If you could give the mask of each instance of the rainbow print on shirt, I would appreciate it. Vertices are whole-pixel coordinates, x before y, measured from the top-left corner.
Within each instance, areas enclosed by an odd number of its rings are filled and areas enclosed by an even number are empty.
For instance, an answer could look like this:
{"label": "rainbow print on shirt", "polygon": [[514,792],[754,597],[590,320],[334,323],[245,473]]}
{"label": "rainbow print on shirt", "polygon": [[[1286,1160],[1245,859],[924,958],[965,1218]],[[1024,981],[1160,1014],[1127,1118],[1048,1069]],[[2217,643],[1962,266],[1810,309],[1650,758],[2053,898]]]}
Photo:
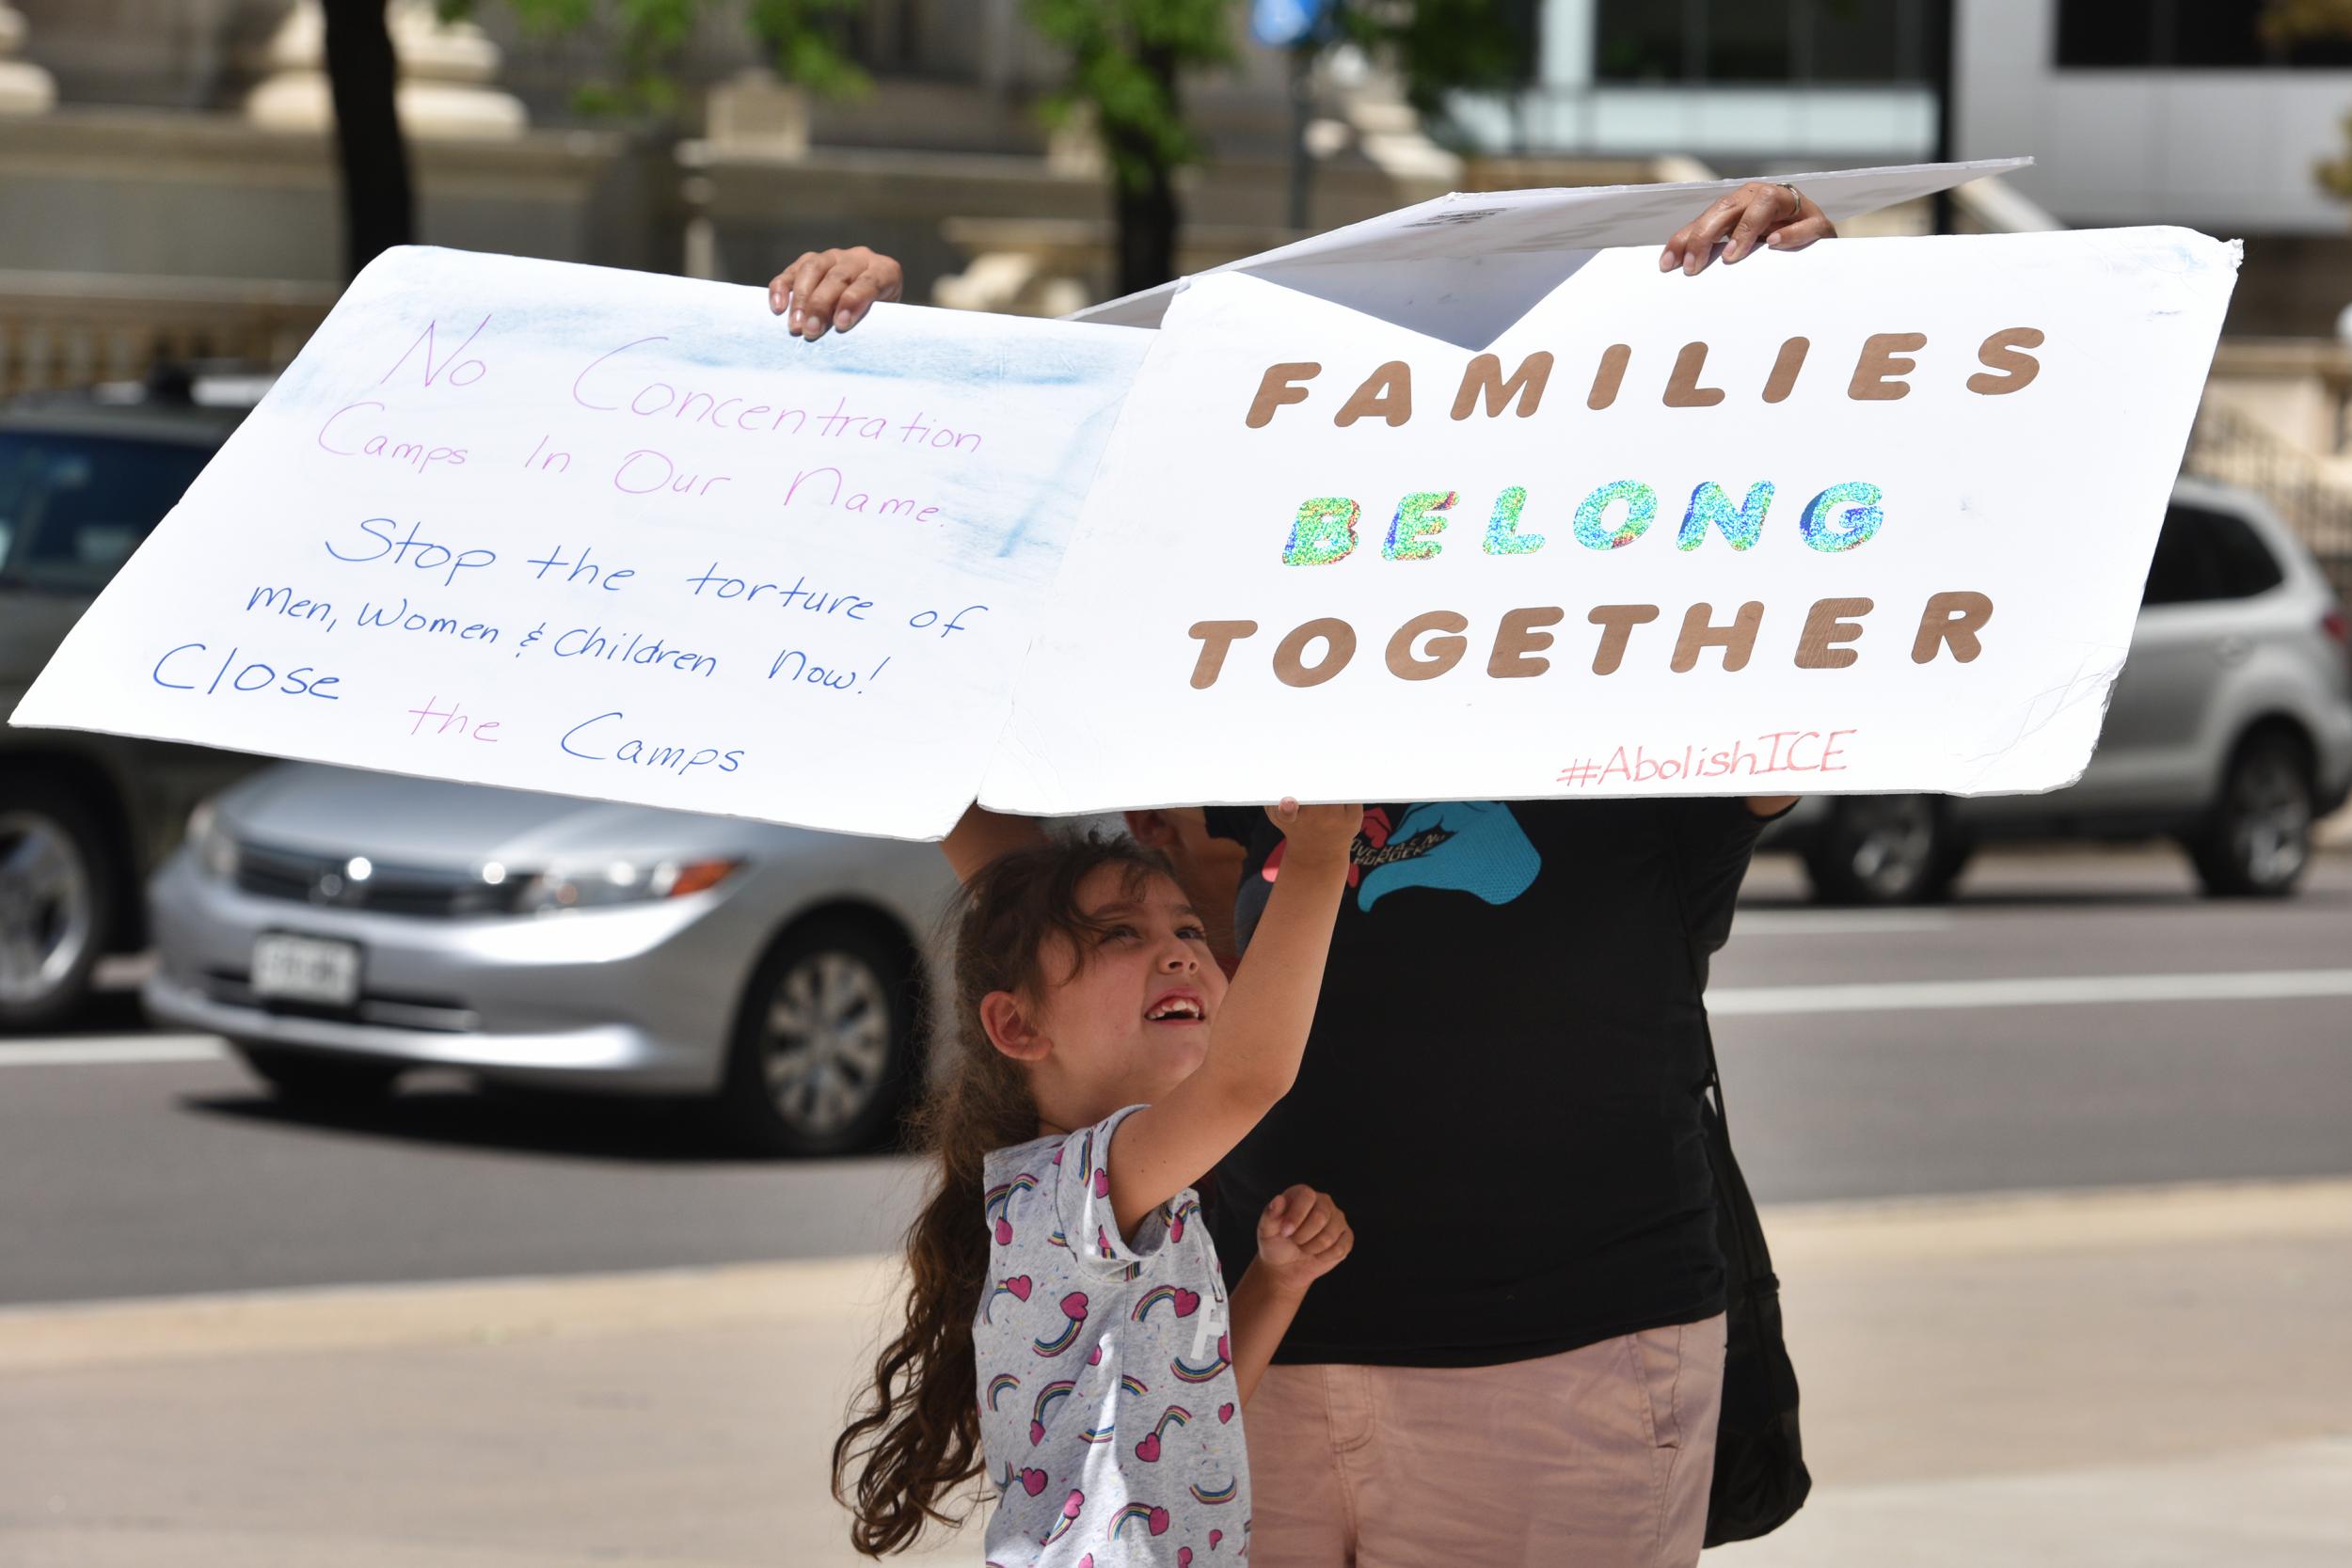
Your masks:
{"label": "rainbow print on shirt", "polygon": [[1170,1524],[1167,1509],[1134,1501],[1123,1507],[1117,1515],[1111,1529],[1114,1539],[1120,1537],[1130,1524],[1140,1524],[1151,1536],[1164,1534]]}
{"label": "rainbow print on shirt", "polygon": [[984,1216],[991,1222],[995,1242],[1000,1245],[1010,1244],[1012,1233],[1007,1212],[1009,1201],[1014,1194],[1035,1190],[1040,1184],[1036,1176],[1024,1172],[1010,1181],[988,1190],[984,1196]]}
{"label": "rainbow print on shirt", "polygon": [[1230,1336],[1220,1335],[1217,1341],[1217,1355],[1206,1365],[1195,1365],[1179,1356],[1171,1362],[1171,1370],[1180,1381],[1190,1384],[1200,1384],[1211,1381],[1230,1368]]}
{"label": "rainbow print on shirt", "polygon": [[1030,1429],[1030,1441],[1034,1447],[1042,1442],[1051,1417],[1061,1402],[1071,1396],[1075,1386],[1075,1380],[1062,1379],[1046,1384],[1038,1394],[1033,1405],[1033,1418]]}
{"label": "rainbow print on shirt", "polygon": [[1169,1304],[1176,1317],[1188,1317],[1199,1308],[1200,1298],[1197,1292],[1171,1285],[1162,1285],[1148,1291],[1138,1298],[1131,1312],[1131,1320],[1139,1323],[1146,1321],[1152,1308],[1163,1302]]}
{"label": "rainbow print on shirt", "polygon": [[1084,1292],[1071,1292],[1061,1299],[1059,1307],[1068,1321],[1062,1333],[1051,1339],[1041,1338],[1034,1341],[1033,1347],[1037,1354],[1043,1356],[1057,1356],[1068,1351],[1075,1342],[1084,1328],[1089,1309],[1089,1299]]}

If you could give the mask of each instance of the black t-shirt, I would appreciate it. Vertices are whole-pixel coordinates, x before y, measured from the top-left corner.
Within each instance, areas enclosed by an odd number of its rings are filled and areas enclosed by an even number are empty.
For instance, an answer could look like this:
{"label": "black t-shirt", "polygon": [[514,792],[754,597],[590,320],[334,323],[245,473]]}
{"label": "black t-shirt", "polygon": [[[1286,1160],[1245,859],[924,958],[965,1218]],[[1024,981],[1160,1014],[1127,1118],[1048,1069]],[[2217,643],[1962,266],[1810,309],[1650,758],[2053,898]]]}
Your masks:
{"label": "black t-shirt", "polygon": [[[1213,1231],[1229,1280],[1254,1256],[1255,1223],[1267,1200],[1295,1181],[1331,1192],[1357,1233],[1350,1260],[1311,1290],[1275,1358],[1280,1362],[1470,1367],[1533,1359],[1640,1329],[1699,1320],[1724,1307],[1724,1275],[1699,1105],[1708,1069],[1702,994],[1706,957],[1723,944],[1760,824],[1739,799],[1387,805],[1371,808],[1338,919],[1315,1021],[1295,1088],[1218,1166]],[[1210,808],[1210,831],[1248,847],[1236,922],[1245,947],[1272,886],[1264,871],[1281,838],[1260,809]]]}

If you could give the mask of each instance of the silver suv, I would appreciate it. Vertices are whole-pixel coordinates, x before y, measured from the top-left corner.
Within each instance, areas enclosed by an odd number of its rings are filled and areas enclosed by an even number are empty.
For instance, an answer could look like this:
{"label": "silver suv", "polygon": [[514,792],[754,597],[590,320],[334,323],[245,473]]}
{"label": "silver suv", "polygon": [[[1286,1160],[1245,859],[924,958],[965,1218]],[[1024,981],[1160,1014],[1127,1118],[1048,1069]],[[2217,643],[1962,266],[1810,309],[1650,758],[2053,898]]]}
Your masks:
{"label": "silver suv", "polygon": [[1825,901],[1870,904],[1930,901],[1947,894],[1978,843],[2010,837],[2177,838],[2189,852],[2205,891],[2216,895],[2279,895],[2292,891],[2309,863],[2312,821],[2342,805],[2352,789],[2352,675],[2344,609],[2307,549],[2261,500],[2238,489],[2181,478],[2154,553],[2127,661],[2114,688],[2096,753],[2075,785],[2047,794],[1960,799],[1923,795],[1809,798],[1776,825],[1764,844],[1803,853],[1815,895]]}

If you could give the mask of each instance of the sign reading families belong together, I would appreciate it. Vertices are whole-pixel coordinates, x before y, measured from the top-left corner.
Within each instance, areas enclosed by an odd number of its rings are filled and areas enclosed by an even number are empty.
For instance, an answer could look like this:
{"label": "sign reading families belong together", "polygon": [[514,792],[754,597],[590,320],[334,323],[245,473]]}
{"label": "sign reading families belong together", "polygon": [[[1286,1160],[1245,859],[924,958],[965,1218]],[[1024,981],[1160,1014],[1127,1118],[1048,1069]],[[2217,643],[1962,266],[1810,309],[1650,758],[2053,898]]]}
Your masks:
{"label": "sign reading families belong together", "polygon": [[2176,229],[1841,243],[1688,277],[1660,273],[1651,251],[1604,251],[1477,352],[1250,277],[1205,277],[1176,299],[1131,397],[1014,697],[1014,728],[982,791],[987,803],[1023,811],[1279,797],[1429,800],[1661,793],[2047,790],[2081,772],[2127,649],[2148,562],[2235,272],[2234,248]]}
{"label": "sign reading families belong together", "polygon": [[1203,277],[1174,298],[1158,331],[886,307],[815,346],[787,337],[755,290],[505,258],[411,249],[379,259],[72,635],[14,719],[895,836],[938,835],[970,800],[1033,813],[1259,799],[1575,798],[1606,794],[2050,789],[2081,771],[2128,643],[2141,583],[2235,272],[2233,248],[2175,229],[1836,244],[1682,277],[1644,250],[1593,252],[1496,337],[1469,345],[1254,276]]}

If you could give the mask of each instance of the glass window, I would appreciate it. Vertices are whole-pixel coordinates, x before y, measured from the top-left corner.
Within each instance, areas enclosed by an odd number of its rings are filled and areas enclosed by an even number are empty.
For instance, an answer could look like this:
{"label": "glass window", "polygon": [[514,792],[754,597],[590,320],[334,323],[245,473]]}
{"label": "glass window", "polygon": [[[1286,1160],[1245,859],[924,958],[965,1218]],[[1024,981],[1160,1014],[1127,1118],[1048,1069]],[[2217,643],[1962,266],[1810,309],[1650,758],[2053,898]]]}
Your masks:
{"label": "glass window", "polygon": [[1917,56],[1934,14],[1933,8],[1877,3],[1872,0],[1810,0],[1799,21],[1807,58],[1801,62],[1802,73],[1819,81],[1882,83],[1894,80],[1920,80],[1925,74],[1925,61]]}
{"label": "glass window", "polygon": [[2283,582],[2283,572],[2266,546],[2242,519],[2233,514],[2175,503],[2168,512],[2143,591],[2143,606],[2243,599],[2268,591]]}
{"label": "glass window", "polygon": [[2252,0],[2058,0],[2057,60],[2065,69],[2201,69],[2241,70],[2269,68],[2343,69],[2352,64],[2352,36],[2323,35],[2273,40],[2264,32],[2265,7]]}
{"label": "glass window", "polygon": [[1685,42],[1704,24],[1700,6],[1684,0],[1599,0],[1596,9],[1596,74],[1612,81],[1682,80],[1690,72]]}
{"label": "glass window", "polygon": [[2060,68],[2146,68],[2157,64],[2168,0],[2058,0],[2056,57]]}
{"label": "glass window", "polygon": [[1926,0],[1597,0],[1595,15],[1597,73],[1602,80],[1774,83],[1806,80],[1880,83],[1920,79],[1924,31],[1937,9]]}
{"label": "glass window", "polygon": [[183,493],[212,454],[210,448],[111,437],[0,432],[0,578],[18,585],[93,593],[102,588]]}
{"label": "glass window", "polygon": [[1702,67],[1706,79],[1717,82],[1787,82],[1795,74],[1791,55],[1793,13],[1797,0],[1745,0],[1730,6],[1716,0],[1707,8]]}

